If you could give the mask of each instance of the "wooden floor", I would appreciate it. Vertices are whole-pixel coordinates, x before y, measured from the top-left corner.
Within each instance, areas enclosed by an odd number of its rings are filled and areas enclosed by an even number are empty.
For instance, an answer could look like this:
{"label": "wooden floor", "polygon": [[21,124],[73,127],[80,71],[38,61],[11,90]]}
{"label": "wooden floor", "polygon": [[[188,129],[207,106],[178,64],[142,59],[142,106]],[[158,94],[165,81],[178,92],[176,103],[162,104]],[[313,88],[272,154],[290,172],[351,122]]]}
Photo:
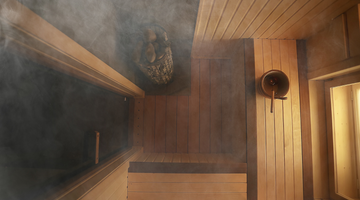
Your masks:
{"label": "wooden floor", "polygon": [[[134,103],[134,145],[144,146],[144,152],[153,153],[233,153],[235,148],[237,152],[246,152],[245,102],[245,98],[242,87],[244,86],[243,73],[238,65],[234,65],[231,60],[227,60],[191,59],[191,96],[180,96],[148,95],[143,99],[136,99]],[[238,153],[237,155],[242,157],[244,163],[246,158]]]}

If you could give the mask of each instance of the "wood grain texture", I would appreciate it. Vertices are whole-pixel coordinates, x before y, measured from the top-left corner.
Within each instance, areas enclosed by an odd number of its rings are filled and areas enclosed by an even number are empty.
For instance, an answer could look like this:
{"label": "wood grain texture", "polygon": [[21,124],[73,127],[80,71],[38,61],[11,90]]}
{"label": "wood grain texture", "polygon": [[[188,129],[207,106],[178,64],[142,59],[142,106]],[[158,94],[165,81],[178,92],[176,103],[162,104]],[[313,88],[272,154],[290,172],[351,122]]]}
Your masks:
{"label": "wood grain texture", "polygon": [[155,96],[147,96],[145,97],[144,108],[144,113],[143,126],[145,127],[144,130],[144,151],[147,152],[154,152],[155,142],[154,144],[155,132]]}
{"label": "wood grain texture", "polygon": [[136,146],[141,146],[143,145],[144,127],[144,99],[135,99],[134,112],[134,125],[133,132],[134,130],[133,137],[133,145]]}
{"label": "wood grain texture", "polygon": [[179,174],[173,173],[175,174],[167,173],[168,174],[162,173],[129,173],[129,176],[128,181],[131,182],[141,182],[145,183],[145,182],[149,183],[154,182],[162,182],[169,183],[167,182],[180,183],[220,183],[218,182],[234,183],[239,182],[246,183],[246,174]]}
{"label": "wood grain texture", "polygon": [[[336,17],[345,12],[350,8],[360,3],[358,0],[285,0],[280,1],[272,0],[251,0],[247,1],[237,0],[211,0],[207,1],[203,0],[200,3],[194,36],[192,56],[199,58],[203,56],[210,58],[220,57],[225,58],[227,53],[223,54],[220,52],[232,52],[236,51],[236,45],[223,45],[241,38],[287,39],[306,39],[327,27],[332,21]],[[230,51],[224,49],[218,50],[220,46],[227,47]]]}
{"label": "wood grain texture", "polygon": [[166,114],[166,104],[166,96],[156,96],[155,101],[155,136],[154,140],[155,148],[154,148],[157,153],[165,152],[165,142]]}
{"label": "wood grain texture", "polygon": [[133,145],[134,137],[134,122],[135,107],[134,103],[135,105],[135,99],[133,98],[129,98],[129,113],[128,130],[128,142],[129,146],[132,145]]}
{"label": "wood grain texture", "polygon": [[274,114],[270,113],[270,104],[269,99],[265,98],[259,93],[256,94],[257,127],[257,146],[258,166],[258,197],[262,199],[303,199],[303,170],[302,165],[303,161],[301,131],[299,86],[297,66],[297,57],[296,42],[291,40],[263,40],[255,40],[255,71],[256,77],[260,78],[263,73],[271,69],[279,69],[288,75],[291,84],[290,89],[287,95],[288,99],[284,101],[275,100],[275,107]]}
{"label": "wood grain texture", "polygon": [[310,114],[309,89],[307,77],[307,68],[306,49],[306,45],[305,41],[297,41],[297,54],[299,74],[299,82],[300,98],[301,120],[302,139],[303,161],[303,173],[304,178],[303,182],[304,186],[304,199],[313,199],[314,195],[313,188],[313,174],[312,151],[311,128]]}
{"label": "wood grain texture", "polygon": [[180,153],[187,153],[188,151],[188,133],[189,113],[189,97],[187,96],[178,96],[177,113],[177,152]]}
{"label": "wood grain texture", "polygon": [[246,200],[246,193],[194,193],[145,193],[129,192],[129,200],[153,200],[164,199],[181,200],[185,199],[190,200],[196,200],[200,199],[215,200],[221,199],[234,200]]}
{"label": "wood grain texture", "polygon": [[222,123],[222,88],[221,73],[222,75],[221,68],[221,64],[219,60],[211,60],[210,65],[211,87],[211,95],[210,99],[211,109],[211,131],[210,135],[211,147],[211,152],[214,153],[220,153],[221,151],[221,139],[222,131],[221,127]]}
{"label": "wood grain texture", "polygon": [[166,109],[166,148],[165,152],[170,153],[175,153],[177,150],[177,106],[178,100],[177,96],[167,96]]}
{"label": "wood grain texture", "polygon": [[200,61],[197,59],[192,59],[191,62],[191,94],[189,97],[189,142],[188,146],[189,150],[189,153],[194,153],[199,152],[199,76],[200,74],[199,69]]}
{"label": "wood grain texture", "polygon": [[200,147],[200,152],[202,153],[206,153],[210,152],[210,100],[209,102],[210,96],[210,79],[209,60],[200,60],[200,77],[199,84],[200,82],[199,99],[200,104],[199,107],[199,116],[200,118],[199,123]]}
{"label": "wood grain texture", "polygon": [[233,96],[232,89],[233,91],[232,84],[232,75],[230,62],[227,60],[222,62],[221,80],[222,84],[222,91],[221,116],[222,120],[221,127],[222,133],[221,138],[221,142],[222,152],[227,153],[233,152],[232,151],[232,132],[234,131],[233,126],[234,122],[233,115]]}

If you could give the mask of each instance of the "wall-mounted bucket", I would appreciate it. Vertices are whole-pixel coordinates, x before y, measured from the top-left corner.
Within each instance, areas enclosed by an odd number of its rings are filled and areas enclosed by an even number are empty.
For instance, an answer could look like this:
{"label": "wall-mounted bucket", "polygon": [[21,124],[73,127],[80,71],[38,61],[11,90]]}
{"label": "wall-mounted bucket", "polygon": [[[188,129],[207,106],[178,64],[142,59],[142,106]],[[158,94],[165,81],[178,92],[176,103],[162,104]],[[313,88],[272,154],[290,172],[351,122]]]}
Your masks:
{"label": "wall-mounted bucket", "polygon": [[271,113],[273,113],[274,105],[273,101],[276,99],[286,100],[287,98],[288,97],[283,97],[288,93],[289,87],[289,80],[286,74],[279,70],[270,70],[263,75],[261,79],[261,89],[263,93],[266,97],[271,98]]}

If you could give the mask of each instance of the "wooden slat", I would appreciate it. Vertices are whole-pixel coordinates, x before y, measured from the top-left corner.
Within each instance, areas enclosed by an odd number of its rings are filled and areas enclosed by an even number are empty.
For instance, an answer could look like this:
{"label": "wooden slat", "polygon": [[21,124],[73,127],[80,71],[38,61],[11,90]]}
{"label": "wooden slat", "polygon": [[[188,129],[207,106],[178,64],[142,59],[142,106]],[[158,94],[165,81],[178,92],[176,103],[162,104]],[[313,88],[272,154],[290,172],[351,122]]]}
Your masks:
{"label": "wooden slat", "polygon": [[236,11],[236,12],[230,22],[227,29],[222,37],[223,40],[230,40],[232,37],[234,33],[241,24],[249,11],[252,8],[253,4],[257,1],[253,0],[248,0],[250,1],[242,1],[240,4],[240,5]]}
{"label": "wooden slat", "polygon": [[[275,100],[274,105],[275,132],[275,151],[276,173],[276,200],[285,200],[285,181],[284,160],[284,134],[283,129],[284,125],[283,118],[283,101],[279,100]],[[272,40],[271,43],[272,49],[272,53],[273,69],[280,70],[281,69],[280,46],[279,40]]]}
{"label": "wooden slat", "polygon": [[[257,138],[257,161],[258,165],[257,172],[258,177],[257,178],[258,191],[257,195],[258,199],[266,199],[266,192],[262,192],[266,190],[266,153],[266,142],[265,121],[265,117],[263,113],[265,109],[265,101],[263,96],[256,94],[256,116]],[[263,39],[254,39],[255,74],[255,79],[258,80],[260,79],[264,72],[263,67],[264,69],[263,46]],[[254,124],[250,122],[246,122],[248,127]]]}
{"label": "wooden slat", "polygon": [[188,151],[188,133],[189,113],[189,100],[188,96],[178,96],[177,113],[177,152],[180,153],[187,153]]}
{"label": "wooden slat", "polygon": [[258,37],[265,38],[270,38],[272,34],[282,26],[294,15],[305,5],[310,1],[308,0],[303,0],[299,1],[296,1],[290,8],[283,12],[283,13],[270,27],[266,29],[264,33],[263,33]]}
{"label": "wooden slat", "polygon": [[[219,163],[180,163],[181,157],[176,158],[177,155],[175,153],[173,163],[167,162],[161,162],[163,163],[155,162],[130,162],[130,166],[128,171],[132,173],[190,173],[243,173],[247,173],[247,163],[237,163],[231,164],[227,163],[223,164]],[[178,160],[180,162],[175,162],[174,160]]]}
{"label": "wooden slat", "polygon": [[145,162],[146,160],[150,155],[150,153],[144,153],[140,155],[136,160],[138,162]]}
{"label": "wooden slat", "polygon": [[298,70],[297,61],[296,42],[291,40],[289,48],[290,80],[291,80],[290,85],[291,92],[292,98],[292,114],[293,130],[294,164],[294,172],[295,194],[295,200],[299,199],[303,199],[303,182],[302,155],[301,132],[301,127],[300,110],[299,93]]}
{"label": "wooden slat", "polygon": [[120,183],[118,189],[110,196],[109,200],[118,200],[120,199],[125,200],[127,195],[125,194],[127,194],[127,190],[126,185],[127,187],[127,183],[126,178],[124,181]]}
{"label": "wooden slat", "polygon": [[173,158],[173,153],[167,153],[166,152],[165,157],[163,161],[164,162],[172,162]]}
{"label": "wooden slat", "polygon": [[214,0],[214,2],[211,14],[205,32],[203,40],[210,41],[208,40],[212,40],[213,37],[215,32],[216,31],[222,16],[224,10],[228,0]]}
{"label": "wooden slat", "polygon": [[181,162],[184,163],[190,163],[190,159],[189,154],[182,153],[181,156]]}
{"label": "wooden slat", "polygon": [[[254,2],[254,3],[249,10],[249,11],[244,18],[241,23],[231,37],[231,39],[237,39],[241,38],[241,37],[245,31],[246,30],[249,28],[258,15],[262,12],[264,8],[268,3],[269,0],[258,0]],[[274,1],[270,1],[270,3],[272,2]],[[278,2],[277,0],[276,2]]]}
{"label": "wooden slat", "polygon": [[210,152],[210,75],[209,60],[200,60],[200,98],[200,107],[199,105],[200,113],[199,112],[200,119],[199,123],[200,127],[200,152],[202,153],[206,153]]}
{"label": "wooden slat", "polygon": [[151,153],[147,159],[146,158],[145,162],[154,162],[157,156],[157,154],[155,153]]}
{"label": "wooden slat", "polygon": [[177,116],[177,96],[167,96],[166,109],[166,153],[174,153],[176,152],[177,144],[177,134],[176,130],[177,128],[176,124]]}
{"label": "wooden slat", "polygon": [[219,60],[211,60],[210,65],[211,87],[211,113],[211,131],[210,135],[211,147],[211,153],[220,153],[221,151],[221,124],[222,120],[221,109],[221,103],[222,97],[221,92],[222,88],[221,75],[221,65]]}
{"label": "wooden slat", "polygon": [[165,132],[166,112],[166,96],[156,96],[155,103],[156,103],[155,110],[155,152],[160,153],[165,152]]}
{"label": "wooden slat", "polygon": [[[264,110],[266,129],[266,162],[267,162],[266,166],[267,170],[266,169],[267,195],[267,199],[272,200],[276,200],[275,177],[276,179],[275,172],[276,167],[275,164],[275,146],[274,123],[274,114],[270,112],[271,105],[271,101],[268,97],[265,100],[265,110]],[[271,44],[271,40],[263,40],[263,45],[264,67],[264,73],[272,69]]]}
{"label": "wooden slat", "polygon": [[[232,104],[233,116],[232,145],[232,152],[235,156],[235,159],[241,162],[247,162],[246,155],[247,149],[246,144],[247,140],[246,135],[246,99],[245,82],[245,78],[232,78]],[[241,40],[237,45],[238,50],[235,55],[231,62],[231,69],[232,77],[245,77],[245,47],[244,40]]]}
{"label": "wooden slat", "polygon": [[189,154],[190,162],[193,163],[199,163],[199,161],[196,155],[197,154]]}
{"label": "wooden slat", "polygon": [[205,156],[203,155],[205,154],[196,154],[197,157],[199,161],[199,163],[208,163],[208,162]]}
{"label": "wooden slat", "polygon": [[134,127],[135,121],[134,123],[135,107],[135,99],[133,98],[129,98],[129,114],[128,131],[128,142],[129,146],[135,144],[133,143],[134,139]]}
{"label": "wooden slat", "polygon": [[128,182],[128,192],[144,192],[165,193],[163,192],[170,193],[185,193],[183,192],[192,193],[202,193],[211,191],[212,192],[217,193],[221,192],[226,193],[231,193],[246,192],[246,183],[140,183]]}
{"label": "wooden slat", "polygon": [[275,0],[271,1],[271,0],[266,3],[264,8],[261,11],[256,17],[252,23],[248,26],[246,30],[242,31],[242,32],[240,37],[244,38],[248,38],[252,36],[255,31],[258,30],[259,26],[261,26],[264,22],[269,16],[271,14],[275,12],[275,9],[282,3],[287,1],[277,1]]}
{"label": "wooden slat", "polygon": [[181,200],[185,200],[183,199],[190,200],[200,200],[198,199],[215,200],[223,199],[230,200],[247,200],[246,193],[146,193],[128,192],[129,200],[157,200],[162,199]]}
{"label": "wooden slat", "polygon": [[229,60],[222,60],[221,65],[222,63],[221,83],[222,81],[222,97],[221,114],[222,114],[221,118],[222,120],[221,124],[222,136],[221,140],[222,144],[221,145],[223,154],[224,153],[228,153],[232,152],[232,131],[234,131],[233,126],[232,128],[233,123],[235,123],[233,120],[233,114],[232,101],[233,97],[232,92],[233,88],[232,87],[232,79],[231,64]]}
{"label": "wooden slat", "polygon": [[[314,8],[303,17],[295,23],[287,30],[281,35],[280,34],[280,38],[294,38],[295,33],[296,35],[300,33],[299,29],[304,28],[304,25],[311,22],[318,14],[324,12],[325,9],[334,4],[334,3],[339,0],[329,0],[325,1],[322,1],[319,5]],[[298,39],[300,38],[296,38],[294,39]]]}
{"label": "wooden slat", "polygon": [[[251,36],[253,38],[258,38],[267,30],[271,27],[274,26],[276,26],[275,23],[284,13],[285,12],[297,1],[295,0],[284,0],[280,2],[280,3],[275,9],[269,16],[265,18],[263,22]],[[245,33],[244,36],[245,38]]]}
{"label": "wooden slat", "polygon": [[143,122],[144,128],[144,152],[154,152],[154,148],[155,142],[154,144],[155,132],[155,96],[147,96],[145,97],[144,108],[144,118]]}
{"label": "wooden slat", "polygon": [[165,154],[163,153],[159,154],[158,154],[154,162],[163,162],[165,157]]}
{"label": "wooden slat", "polygon": [[[284,130],[284,135],[285,169],[285,189],[286,199],[293,199],[295,194],[294,193],[294,175],[293,152],[293,144],[292,121],[292,116],[291,101],[292,103],[291,96],[291,89],[287,95],[288,99],[283,102]],[[281,63],[281,68],[284,73],[290,78],[289,57],[288,52],[289,46],[289,41],[282,40],[280,41]]]}
{"label": "wooden slat", "polygon": [[200,61],[196,59],[192,59],[191,62],[191,95],[189,98],[189,130],[188,149],[189,153],[195,153],[199,152],[199,63]]}
{"label": "wooden slat", "polygon": [[135,99],[134,112],[134,126],[133,131],[134,129],[133,140],[133,145],[136,146],[142,146],[143,144],[144,126],[144,99]]}
{"label": "wooden slat", "polygon": [[287,30],[295,23],[302,18],[308,13],[322,2],[324,1],[322,0],[311,0],[313,1],[308,1],[303,7],[299,7],[297,8],[297,12],[292,14],[292,17],[285,22],[282,26],[273,33],[272,33],[270,37],[273,38],[279,38],[279,36]]}
{"label": "wooden slat", "polygon": [[289,31],[288,35],[295,39],[304,39],[308,38],[312,35],[320,31],[329,25],[335,17],[336,17],[348,10],[349,8],[357,3],[360,3],[359,1],[356,2],[352,0],[338,0],[329,6],[322,12],[317,15],[312,19],[307,21],[303,26],[293,27]]}
{"label": "wooden slat", "polygon": [[170,182],[181,183],[181,182],[186,183],[222,183],[220,182],[229,183],[246,183],[246,174],[176,174],[166,173],[168,174],[160,173],[129,173],[129,179],[128,177],[129,182],[145,182],[149,183],[154,182],[162,182],[166,183]]}
{"label": "wooden slat", "polygon": [[241,0],[228,0],[228,1],[225,8],[216,30],[212,39],[216,41],[221,39],[223,36],[236,12],[239,8],[239,7],[242,2]]}
{"label": "wooden slat", "polygon": [[173,158],[172,162],[175,163],[181,163],[181,154],[177,153],[176,152],[173,156]]}

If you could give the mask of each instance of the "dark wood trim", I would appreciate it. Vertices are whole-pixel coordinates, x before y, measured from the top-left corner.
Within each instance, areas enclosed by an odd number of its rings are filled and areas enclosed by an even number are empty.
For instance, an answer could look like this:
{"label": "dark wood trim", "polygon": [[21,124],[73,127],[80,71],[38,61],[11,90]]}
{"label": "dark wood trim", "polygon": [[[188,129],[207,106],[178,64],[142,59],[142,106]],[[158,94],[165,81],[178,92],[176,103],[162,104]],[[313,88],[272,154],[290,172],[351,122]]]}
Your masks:
{"label": "dark wood trim", "polygon": [[137,173],[247,173],[247,164],[245,163],[228,164],[208,163],[175,163],[153,162],[130,162],[130,164],[128,172]]}
{"label": "dark wood trim", "polygon": [[254,46],[254,39],[244,39],[244,46],[239,48],[244,48],[245,74],[245,79],[246,112],[246,117],[247,147],[247,162],[248,170],[247,181],[248,185],[247,190],[248,200],[257,200],[257,138],[257,128],[256,121],[257,123],[256,108],[256,90],[255,69]]}
{"label": "dark wood trim", "polygon": [[313,181],[313,176],[312,153],[311,125],[310,114],[310,106],[309,91],[307,75],[307,68],[306,45],[306,41],[302,40],[298,40],[297,43],[298,72],[299,78],[300,103],[300,108],[302,139],[302,145],[303,167],[303,184],[304,200],[314,200]]}

